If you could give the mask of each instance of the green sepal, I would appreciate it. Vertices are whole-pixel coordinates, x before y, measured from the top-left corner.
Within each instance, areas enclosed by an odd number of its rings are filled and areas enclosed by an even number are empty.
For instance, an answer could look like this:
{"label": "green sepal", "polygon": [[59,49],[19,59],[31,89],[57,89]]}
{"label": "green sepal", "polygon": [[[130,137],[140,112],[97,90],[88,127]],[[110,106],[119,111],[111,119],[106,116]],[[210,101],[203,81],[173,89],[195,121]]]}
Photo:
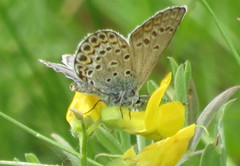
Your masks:
{"label": "green sepal", "polygon": [[40,162],[36,155],[32,153],[25,153],[25,158],[27,162],[34,163],[40,163]]}

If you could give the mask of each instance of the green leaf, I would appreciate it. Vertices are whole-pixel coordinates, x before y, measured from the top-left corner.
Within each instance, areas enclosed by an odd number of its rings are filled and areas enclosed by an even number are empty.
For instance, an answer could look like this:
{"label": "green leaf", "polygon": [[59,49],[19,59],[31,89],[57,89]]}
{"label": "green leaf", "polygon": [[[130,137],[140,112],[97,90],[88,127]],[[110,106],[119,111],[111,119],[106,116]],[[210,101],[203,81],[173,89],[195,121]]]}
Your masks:
{"label": "green leaf", "polygon": [[[181,159],[176,165],[177,166],[192,166],[199,165],[201,156],[202,153],[197,153],[197,155],[195,151],[194,154],[192,152],[191,154],[185,153],[183,157]],[[199,164],[196,164],[197,163]]]}
{"label": "green leaf", "polygon": [[108,131],[102,127],[100,127],[96,130],[95,135],[96,137],[99,142],[112,154],[122,154],[124,151],[121,146],[121,145],[113,135],[114,134],[112,134]]}
{"label": "green leaf", "polygon": [[36,155],[32,153],[25,153],[25,158],[27,162],[36,163],[40,163],[40,162]]}
{"label": "green leaf", "polygon": [[[81,163],[79,159],[79,158],[72,154],[66,151],[62,150],[61,152],[65,155],[66,155],[69,161],[71,162],[72,166],[76,166],[81,165]],[[64,138],[57,134],[53,133],[52,135],[51,133],[51,136],[54,140],[68,148],[74,150],[74,149]]]}
{"label": "green leaf", "polygon": [[204,148],[204,153],[202,155],[200,162],[200,166],[223,166],[223,165],[220,160],[220,153],[218,152],[216,147],[215,144],[211,143],[212,144],[207,145],[205,149]]}
{"label": "green leaf", "polygon": [[174,78],[174,98],[172,98],[176,101],[180,101],[184,103],[188,102],[187,101],[186,90],[186,86],[184,74],[184,66],[182,65],[180,65],[177,70],[176,74]]}
{"label": "green leaf", "polygon": [[217,149],[220,154],[220,160],[222,165],[225,166],[226,164],[227,156],[226,151],[225,138],[223,124],[223,118],[226,108],[227,110],[230,106],[236,99],[232,99],[234,100],[231,100],[225,104],[220,108],[220,110],[217,115],[216,120],[214,134],[217,139],[218,143],[216,144],[218,144]]}
{"label": "green leaf", "polygon": [[131,143],[130,139],[131,141],[130,134],[124,131],[120,131],[120,130],[116,133],[119,133],[120,138],[119,141],[122,146],[122,149],[125,151],[131,147]]}
{"label": "green leaf", "polygon": [[168,57],[168,58],[170,62],[173,74],[173,77],[175,77],[177,70],[177,69],[179,66],[175,59],[171,57]]}
{"label": "green leaf", "polygon": [[[222,106],[228,101],[230,97],[234,95],[234,94],[240,87],[240,86],[235,86],[233,87],[228,89],[223,92],[212,100],[206,107],[202,112],[197,121],[197,125],[202,125],[206,127],[207,127],[212,120],[214,116],[221,107]],[[195,133],[192,139],[192,141],[189,147],[191,148],[188,148],[192,151],[194,151],[197,145],[200,140],[203,133],[203,129],[201,128],[196,128],[195,131]]]}
{"label": "green leaf", "polygon": [[188,124],[191,124],[196,122],[199,110],[199,105],[198,96],[196,90],[194,81],[191,78],[189,85],[187,94],[187,98],[188,114]]}
{"label": "green leaf", "polygon": [[185,76],[186,89],[188,89],[192,75],[191,77],[191,65],[189,61],[187,60],[185,63],[184,78]]}

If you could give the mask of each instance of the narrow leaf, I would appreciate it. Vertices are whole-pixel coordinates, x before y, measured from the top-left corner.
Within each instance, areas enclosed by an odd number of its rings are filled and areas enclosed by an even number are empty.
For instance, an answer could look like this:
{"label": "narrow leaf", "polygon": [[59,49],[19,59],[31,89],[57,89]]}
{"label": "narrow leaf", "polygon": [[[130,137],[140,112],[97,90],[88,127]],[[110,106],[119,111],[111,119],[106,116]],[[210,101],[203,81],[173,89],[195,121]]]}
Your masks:
{"label": "narrow leaf", "polygon": [[115,140],[117,139],[108,131],[101,127],[99,127],[97,131],[96,129],[95,135],[96,133],[96,137],[101,144],[112,154],[122,154],[124,151],[121,146],[119,142]]}
{"label": "narrow leaf", "polygon": [[199,110],[199,105],[198,96],[196,90],[194,81],[191,78],[189,85],[187,94],[187,98],[188,114],[188,124],[191,124],[196,122],[197,120],[197,118]]}
{"label": "narrow leaf", "polygon": [[201,1],[205,6],[208,10],[212,16],[214,21],[215,21],[217,27],[225,41],[229,48],[231,50],[234,57],[238,64],[240,65],[240,56],[234,46],[231,40],[224,30],[223,30],[222,26],[220,26],[219,20],[217,18],[215,14],[210,6],[206,0],[201,0]]}
{"label": "narrow leaf", "polygon": [[[226,90],[219,95],[211,101],[203,111],[199,117],[197,121],[198,126],[199,125],[202,125],[206,127],[207,127],[213,118],[216,113],[220,108],[220,107],[228,101],[230,97],[234,95],[234,94],[240,87],[240,86],[236,86],[231,88],[230,88]],[[196,128],[195,133],[193,138],[189,149],[192,151],[194,151],[203,133],[203,129],[201,128]]]}
{"label": "narrow leaf", "polygon": [[185,63],[185,67],[184,74],[186,85],[186,89],[188,89],[190,83],[191,77],[191,65],[189,61],[186,61]]}
{"label": "narrow leaf", "polygon": [[186,91],[185,79],[184,74],[184,70],[183,65],[180,65],[177,70],[176,74],[174,78],[174,100],[184,102],[182,103],[186,103],[187,102]]}
{"label": "narrow leaf", "polygon": [[173,74],[173,77],[175,77],[177,70],[177,69],[179,66],[175,59],[171,57],[166,57],[169,59],[171,66]]}
{"label": "narrow leaf", "polygon": [[131,140],[130,142],[131,139],[130,134],[124,131],[119,131],[121,130],[118,131],[120,136],[120,141],[118,142],[121,142],[122,148],[122,150],[123,148],[125,152],[128,148],[129,150],[129,148],[131,145]]}
{"label": "narrow leaf", "polygon": [[[62,150],[62,153],[67,156],[68,160],[71,162],[72,166],[76,166],[81,165],[81,163],[79,159],[79,158],[74,155],[73,155],[70,153],[66,151]],[[54,133],[52,134],[51,135],[51,136],[54,140],[68,148],[74,150],[72,146],[63,138],[59,135]]]}
{"label": "narrow leaf", "polygon": [[220,155],[220,162],[222,166],[226,166],[227,155],[226,150],[225,140],[223,124],[223,118],[225,111],[236,99],[232,99],[234,100],[231,100],[225,104],[220,108],[220,110],[217,115],[216,119],[217,121],[215,127],[215,134],[214,134],[217,139],[218,142],[216,143],[218,144],[216,148]]}

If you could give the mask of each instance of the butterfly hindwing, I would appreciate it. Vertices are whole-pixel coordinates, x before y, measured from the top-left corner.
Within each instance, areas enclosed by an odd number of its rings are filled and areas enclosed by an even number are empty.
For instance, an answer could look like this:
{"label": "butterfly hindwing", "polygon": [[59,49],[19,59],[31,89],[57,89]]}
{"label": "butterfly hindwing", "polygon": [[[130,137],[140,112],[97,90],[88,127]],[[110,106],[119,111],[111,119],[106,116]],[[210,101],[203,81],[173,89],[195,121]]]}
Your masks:
{"label": "butterfly hindwing", "polygon": [[50,62],[40,59],[39,61],[48,67],[52,68],[53,69],[57,72],[63,73],[66,77],[76,82],[80,80],[79,79],[75,73],[75,71],[73,69],[73,63],[74,57],[72,55],[68,54],[64,55],[62,55],[62,60],[63,64],[54,63]]}
{"label": "butterfly hindwing", "polygon": [[114,93],[118,93],[121,91],[125,91],[134,86],[135,77],[135,73],[133,73],[133,60],[132,62],[133,55],[129,46],[125,39],[115,32],[110,30],[102,30],[95,33],[91,34],[83,40],[80,44],[75,54],[74,68],[79,78],[87,82],[98,89],[100,91],[107,94]]}

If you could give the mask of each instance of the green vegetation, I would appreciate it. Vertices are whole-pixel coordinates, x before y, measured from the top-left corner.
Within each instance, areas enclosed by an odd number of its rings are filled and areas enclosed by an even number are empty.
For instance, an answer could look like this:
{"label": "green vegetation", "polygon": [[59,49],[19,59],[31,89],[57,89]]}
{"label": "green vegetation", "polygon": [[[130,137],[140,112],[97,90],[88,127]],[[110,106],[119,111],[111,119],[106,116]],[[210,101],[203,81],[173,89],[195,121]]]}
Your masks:
{"label": "green vegetation", "polygon": [[[38,58],[60,63],[62,54],[73,54],[78,44],[87,34],[102,29],[112,29],[122,34],[126,37],[135,27],[158,11],[170,6],[186,5],[189,10],[170,44],[152,74],[150,78],[158,83],[167,73],[171,72],[171,66],[168,57],[172,57],[180,64],[188,60],[191,64],[191,71],[199,99],[199,110],[203,110],[213,98],[225,90],[240,83],[240,57],[236,54],[240,52],[240,23],[237,19],[240,15],[239,9],[240,1],[233,0],[223,1],[212,1],[208,2],[212,10],[211,13],[206,6],[205,1],[175,0],[170,1],[158,0],[78,0],[58,0],[53,1],[43,0],[0,0],[0,111],[10,116],[42,134],[50,137],[51,133],[57,133],[70,142],[74,148],[78,146],[78,140],[72,137],[69,126],[65,119],[67,109],[74,94],[69,89],[70,80],[39,63]],[[65,163],[66,156],[60,156],[57,149],[25,132],[5,119],[0,118],[0,160],[12,160],[15,156],[21,161],[25,160],[24,153],[33,153],[37,155],[41,162],[50,164]],[[240,161],[240,131],[240,101],[238,98],[225,112],[223,120],[227,154],[232,164],[238,165]],[[92,158],[92,151],[105,152],[103,147],[99,146],[97,141],[92,141],[88,150]],[[145,83],[142,94],[147,94],[147,87]],[[235,96],[239,98],[239,91]]]}

